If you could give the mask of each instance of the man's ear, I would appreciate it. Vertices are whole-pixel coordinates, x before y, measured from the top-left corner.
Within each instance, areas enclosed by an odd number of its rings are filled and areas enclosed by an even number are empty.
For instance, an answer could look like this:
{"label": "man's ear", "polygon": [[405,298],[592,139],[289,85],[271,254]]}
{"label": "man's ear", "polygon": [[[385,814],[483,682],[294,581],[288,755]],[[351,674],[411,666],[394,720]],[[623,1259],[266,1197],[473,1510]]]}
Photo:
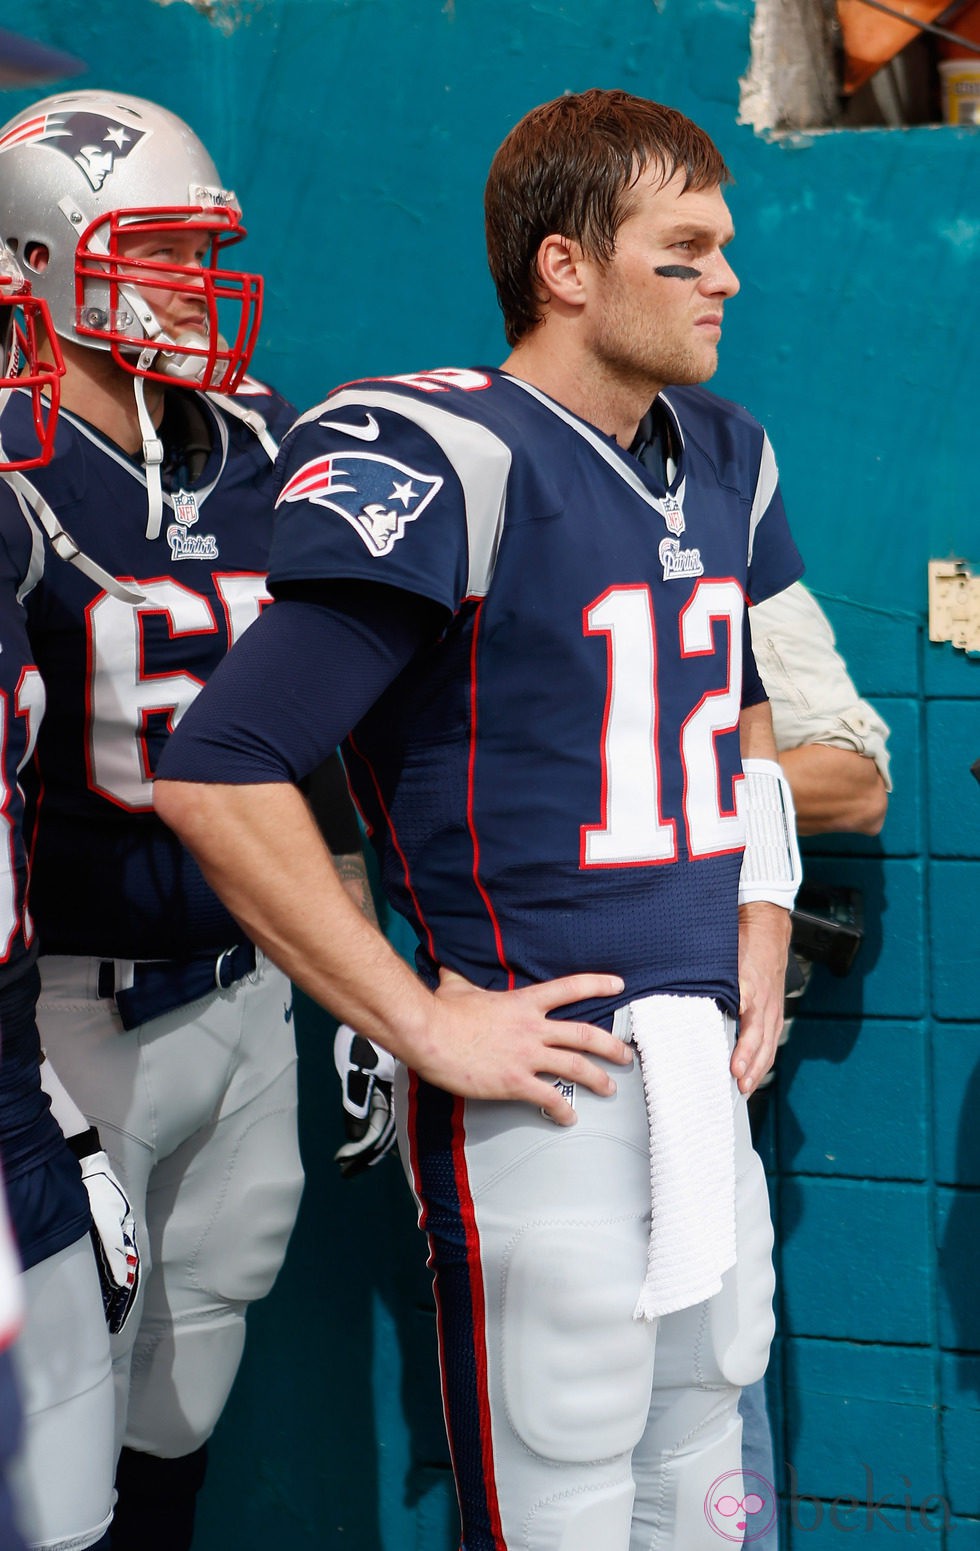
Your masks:
{"label": "man's ear", "polygon": [[544,301],[553,301],[572,306],[581,305],[584,299],[583,270],[584,253],[579,243],[558,234],[549,234],[540,244],[537,255],[536,270]]}

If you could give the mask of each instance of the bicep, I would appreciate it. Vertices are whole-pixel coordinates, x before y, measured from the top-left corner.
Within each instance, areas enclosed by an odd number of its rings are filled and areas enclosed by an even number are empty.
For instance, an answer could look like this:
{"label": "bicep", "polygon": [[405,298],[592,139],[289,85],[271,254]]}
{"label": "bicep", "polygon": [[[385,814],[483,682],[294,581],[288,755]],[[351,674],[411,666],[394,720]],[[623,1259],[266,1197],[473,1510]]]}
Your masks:
{"label": "bicep", "polygon": [[338,745],[438,627],[432,604],[378,585],[336,583],[315,602],[299,597],[282,597],[245,632],[189,708],[165,748],[156,773],[165,779],[195,782],[245,784],[302,780],[333,755]]}

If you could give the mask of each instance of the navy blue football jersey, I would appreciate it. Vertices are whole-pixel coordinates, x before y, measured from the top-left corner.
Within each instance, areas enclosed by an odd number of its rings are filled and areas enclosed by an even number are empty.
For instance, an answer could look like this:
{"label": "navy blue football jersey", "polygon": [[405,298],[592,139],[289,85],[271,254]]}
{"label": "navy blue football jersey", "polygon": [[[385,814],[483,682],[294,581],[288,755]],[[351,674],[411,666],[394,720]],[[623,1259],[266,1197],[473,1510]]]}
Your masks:
{"label": "navy blue football jersey", "polygon": [[[26,628],[26,617],[13,585],[0,586],[0,781],[3,790],[0,799],[0,988],[22,978],[37,955],[37,941],[28,901],[28,845],[25,829],[25,802],[20,776],[34,754],[45,705],[45,688],[33,659]],[[5,555],[4,534],[0,531],[0,555]]]}
{"label": "navy blue football jersey", "polygon": [[[668,486],[607,437],[535,389],[498,371],[446,370],[347,386],[303,417],[284,443],[270,584],[329,577],[377,580],[443,604],[449,621],[440,641],[415,659],[350,736],[345,751],[352,786],[381,861],[386,892],[420,937],[422,973],[449,965],[480,985],[500,989],[584,970],[616,972],[627,981],[623,1000],[653,992],[715,995],[729,1010],[737,1007],[737,886],[744,832],[736,809],[745,599],[766,597],[798,578],[803,567],[787,528],[771,449],[763,430],[746,412],[699,388],[672,389],[661,397],[678,453]],[[579,1009],[603,1017],[610,1007]]]}
{"label": "navy blue football jersey", "polygon": [[[11,581],[23,599],[34,660],[47,688],[47,713],[37,745],[37,829],[32,866],[31,903],[43,952],[140,959],[174,958],[236,942],[240,931],[177,839],[152,812],[151,781],[161,747],[202,684],[268,600],[266,577],[275,489],[274,466],[252,430],[197,392],[193,400],[209,427],[210,449],[200,471],[170,467],[159,536],[147,538],[147,489],[143,466],[82,420],[62,410],[52,463],[31,472],[31,480],[81,550],[114,576],[134,584],[145,600],[136,607],[111,595],[54,554],[39,525],[9,487],[0,488],[0,587]],[[261,413],[276,438],[291,424],[295,412],[277,395],[255,383],[255,394],[239,394],[236,401]],[[15,393],[4,414],[4,445],[12,456],[27,433],[28,401]]]}
{"label": "navy blue football jersey", "polygon": [[39,985],[36,967],[37,939],[28,904],[28,847],[21,776],[34,751],[45,704],[44,688],[28,643],[25,614],[12,584],[0,585],[0,955],[0,1154],[9,1210],[22,1264],[26,1269],[73,1242],[88,1230],[90,1218],[88,1198],[75,1157],[69,1152],[39,1082],[40,1041],[34,1016]]}

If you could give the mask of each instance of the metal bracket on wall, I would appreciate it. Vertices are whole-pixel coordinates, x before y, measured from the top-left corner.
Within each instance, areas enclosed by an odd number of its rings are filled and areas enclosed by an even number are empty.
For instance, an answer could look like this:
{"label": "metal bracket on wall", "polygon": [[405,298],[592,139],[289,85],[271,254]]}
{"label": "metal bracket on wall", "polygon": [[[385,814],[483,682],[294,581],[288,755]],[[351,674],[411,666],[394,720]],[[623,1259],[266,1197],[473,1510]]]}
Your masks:
{"label": "metal bracket on wall", "polygon": [[955,648],[980,656],[980,577],[973,574],[965,561],[957,559],[928,561],[929,639],[937,642],[950,641]]}

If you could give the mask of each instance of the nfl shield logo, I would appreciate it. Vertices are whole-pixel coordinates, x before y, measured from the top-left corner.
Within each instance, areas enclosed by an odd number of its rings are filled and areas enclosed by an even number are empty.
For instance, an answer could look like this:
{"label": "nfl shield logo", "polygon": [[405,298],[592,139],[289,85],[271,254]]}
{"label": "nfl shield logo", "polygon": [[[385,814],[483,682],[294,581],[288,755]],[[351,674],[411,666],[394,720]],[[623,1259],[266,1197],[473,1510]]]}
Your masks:
{"label": "nfl shield logo", "polygon": [[668,530],[675,535],[680,535],[684,531],[686,526],[682,508],[676,498],[668,494],[663,500],[662,507],[664,519]]}
{"label": "nfl shield logo", "polygon": [[195,494],[181,490],[174,493],[172,498],[174,514],[176,521],[186,528],[195,524],[199,517],[198,507]]}

